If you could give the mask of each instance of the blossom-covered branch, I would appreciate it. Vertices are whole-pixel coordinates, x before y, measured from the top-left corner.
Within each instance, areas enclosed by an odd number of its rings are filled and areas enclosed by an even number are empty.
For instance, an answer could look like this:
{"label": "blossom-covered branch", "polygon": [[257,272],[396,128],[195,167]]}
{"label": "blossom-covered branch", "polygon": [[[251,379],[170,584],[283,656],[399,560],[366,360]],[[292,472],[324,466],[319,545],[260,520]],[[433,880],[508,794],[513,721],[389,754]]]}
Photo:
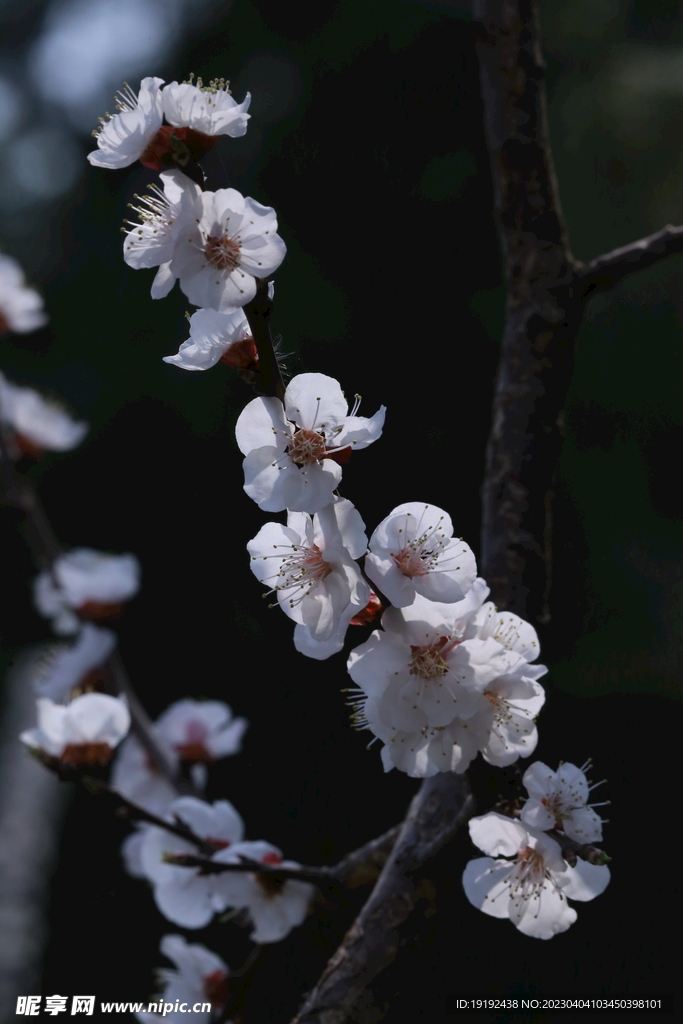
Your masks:
{"label": "blossom-covered branch", "polygon": [[[553,477],[562,442],[561,413],[572,374],[574,344],[583,309],[575,287],[575,263],[569,249],[559,201],[547,129],[537,0],[473,0],[487,137],[493,172],[495,204],[501,241],[507,296],[506,315],[483,492],[482,555],[480,570],[490,586],[494,602],[536,622],[547,619],[550,554],[550,509]],[[340,1024],[348,1020],[364,986],[393,958],[397,943],[384,940],[395,925],[395,908],[405,894],[406,877],[393,869],[400,839],[368,902],[305,1003],[295,1024]],[[435,853],[420,825],[426,814],[445,831],[438,846],[448,841],[471,812],[461,776],[448,774],[427,779],[410,807],[414,828],[405,832],[403,853],[412,863],[411,887],[428,869],[425,862]],[[403,903],[400,921],[411,911],[410,901]]]}

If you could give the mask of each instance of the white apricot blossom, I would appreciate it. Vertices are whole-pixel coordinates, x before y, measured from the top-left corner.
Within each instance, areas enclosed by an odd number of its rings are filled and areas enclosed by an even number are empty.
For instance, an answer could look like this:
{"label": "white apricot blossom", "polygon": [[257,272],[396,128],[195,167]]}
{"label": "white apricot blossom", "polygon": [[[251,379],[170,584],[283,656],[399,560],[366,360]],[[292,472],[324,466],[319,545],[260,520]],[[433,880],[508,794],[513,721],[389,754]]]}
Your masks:
{"label": "white apricot blossom", "polygon": [[498,766],[507,766],[521,757],[528,757],[537,746],[538,736],[535,720],[545,701],[545,693],[537,680],[547,673],[547,667],[539,664],[531,664],[538,656],[540,649],[537,633],[532,625],[510,611],[499,612],[492,602],[486,602],[472,618],[469,628],[481,640],[492,639],[518,658],[517,664],[491,682],[484,693],[488,701],[470,724],[478,734],[479,748],[485,760]]}
{"label": "white apricot blossom", "polygon": [[163,191],[155,187],[136,209],[141,223],[132,222],[124,241],[124,260],[135,269],[159,266],[151,291],[152,299],[164,298],[178,279],[182,291],[194,305],[226,313],[242,307],[256,295],[256,278],[267,278],[278,268],[286,253],[285,244],[278,234],[275,211],[231,188],[202,192],[196,184],[178,170],[161,172]]}
{"label": "white apricot blossom", "polygon": [[87,423],[75,421],[60,405],[47,399],[31,388],[18,386],[6,380],[0,372],[0,419],[12,429],[17,447],[25,453],[36,455],[46,450],[63,451],[71,450],[79,444],[89,429]]}
{"label": "white apricot blossom", "polygon": [[228,188],[214,192],[204,191],[199,195],[199,211],[196,220],[178,235],[168,273],[179,280],[180,288],[194,305],[226,313],[243,306],[255,297],[257,278],[268,278],[281,264],[286,253],[285,243],[277,233],[277,219],[274,209],[262,205],[252,198],[242,196],[236,189]]}
{"label": "white apricot blossom", "polygon": [[[167,862],[166,855],[197,854],[198,850],[194,843],[157,826],[151,826],[144,834],[140,847],[140,864],[145,877],[153,884],[155,901],[161,913],[173,923],[186,928],[200,928],[207,925],[215,913],[223,912],[229,904],[222,894],[223,874],[202,874],[198,868],[180,866]],[[222,799],[210,805],[194,797],[181,797],[173,802],[169,810],[169,815],[178,819],[217,852],[243,840],[244,828],[242,819],[231,803]]]}
{"label": "white apricot blossom", "polygon": [[[227,872],[221,876],[221,896],[229,907],[246,909],[253,926],[250,938],[257,943],[268,943],[280,941],[306,918],[315,888],[309,883],[293,879],[280,879],[256,872]],[[214,858],[219,863],[239,863],[242,858],[272,866],[295,869],[301,866],[293,861],[283,860],[281,850],[265,841],[245,841],[218,852]]]}
{"label": "white apricot blossom", "polygon": [[58,759],[65,765],[71,767],[84,767],[109,764],[114,749],[128,732],[130,725],[130,713],[124,700],[100,693],[87,693],[76,698],[68,705],[57,704],[47,698],[38,698],[37,703],[38,724],[36,728],[23,732],[19,738],[31,748],[39,750]]}
{"label": "white apricot blossom", "polygon": [[55,633],[66,634],[77,632],[81,619],[104,619],[112,617],[121,610],[121,605],[135,595],[139,589],[140,569],[138,561],[133,554],[109,555],[91,549],[79,548],[57,558],[51,568],[40,573],[34,582],[34,599],[38,613],[51,620]]}
{"label": "white apricot blossom", "polygon": [[188,127],[209,136],[217,136],[228,135],[234,138],[245,135],[250,116],[247,112],[252,98],[248,92],[241,104],[234,100],[229,90],[229,83],[222,79],[213,80],[206,87],[199,77],[194,85],[191,79],[187,82],[179,83],[175,81],[165,86],[162,95],[163,112],[170,125],[177,127]]}
{"label": "white apricot blossom", "polygon": [[101,126],[92,133],[97,140],[97,149],[87,155],[91,165],[112,169],[125,167],[142,158],[161,127],[163,118],[161,94],[162,78],[147,77],[142,80],[137,96],[128,84],[124,83],[123,90],[117,92],[115,102],[118,113],[100,118]]}
{"label": "white apricot blossom", "polygon": [[34,670],[34,685],[39,696],[47,697],[56,702],[63,702],[72,691],[96,685],[100,682],[99,674],[110,655],[116,647],[116,635],[111,631],[84,622],[73,644],[50,647],[44,652]]}
{"label": "white apricot blossom", "polygon": [[473,843],[489,856],[469,861],[462,876],[466,896],[472,905],[493,917],[509,918],[520,931],[532,937],[546,939],[566,930],[576,919],[576,911],[568,905],[568,899],[588,901],[603,892],[610,880],[609,869],[603,865],[594,865],[580,859],[573,869],[564,861],[559,844],[543,833],[497,813],[492,813],[470,819],[469,830]]}
{"label": "white apricot blossom", "polygon": [[187,234],[195,229],[201,212],[200,188],[178,170],[167,170],[160,173],[162,187],[152,184],[147,195],[136,197],[140,205],[132,207],[139,215],[139,222],[129,221],[130,229],[124,234],[123,253],[125,262],[134,269],[147,269],[155,266],[159,267],[151,288],[152,299],[164,298],[175,284],[176,276],[170,268],[180,233]]}
{"label": "white apricot blossom", "polygon": [[292,378],[285,392],[284,404],[277,398],[256,398],[245,407],[236,424],[237,444],[244,455],[245,491],[263,510],[274,512],[284,510],[316,513],[332,501],[332,493],[340,482],[342,472],[340,463],[355,449],[365,448],[381,435],[385,413],[384,405],[370,418],[357,416],[359,399],[349,413],[347,402],[337,380],[319,373],[305,373]]}
{"label": "white apricot blossom", "polygon": [[[211,368],[220,361],[231,367],[243,370],[254,369],[258,360],[258,353],[249,324],[242,309],[238,308],[228,313],[220,313],[212,309],[200,309],[188,317],[190,333],[190,338],[183,342],[175,356],[164,357],[164,361],[186,370],[199,371]],[[272,300],[274,296],[274,283],[268,282],[268,296]]]}
{"label": "white apricot blossom", "polygon": [[379,525],[370,539],[369,552],[365,560],[365,570],[369,578],[395,607],[405,607],[412,603],[417,593],[431,600],[450,603],[462,601],[477,577],[475,557],[467,544],[460,539],[454,539],[452,522],[447,513],[436,506],[417,502],[410,502],[398,506]]}
{"label": "white apricot blossom", "polygon": [[[135,1015],[142,1024],[156,1024],[163,1021],[173,1024],[208,1024],[227,1004],[229,997],[228,980],[231,972],[223,960],[201,944],[190,944],[181,935],[165,935],[160,942],[160,952],[174,964],[174,968],[159,968],[158,976],[163,988],[157,1000],[173,1007],[160,1013],[137,1011]],[[211,1005],[208,1010],[192,1008],[205,1004]]]}
{"label": "white apricot blossom", "polygon": [[294,621],[305,625],[314,641],[327,641],[360,610],[366,606],[371,590],[364,580],[356,562],[366,551],[367,539],[362,518],[350,501],[340,498],[312,516],[304,512],[288,512],[287,526],[274,522],[265,524],[254,539],[247,544],[253,573],[274,592],[281,609]]}
{"label": "white apricot blossom", "polygon": [[24,274],[18,262],[11,257],[0,253],[0,335],[12,331],[18,333],[28,333],[45,325],[48,318],[44,311],[44,303],[38,292],[26,284]]}
{"label": "white apricot blossom", "polygon": [[592,843],[602,838],[602,820],[587,802],[591,788],[583,770],[570,763],[561,763],[556,772],[541,762],[535,762],[526,770],[522,781],[530,795],[522,810],[521,817],[523,822],[540,830],[559,829],[572,839],[580,843]]}
{"label": "white apricot blossom", "polygon": [[418,595],[411,606],[402,609],[390,608],[383,613],[380,630],[375,630],[367,641],[352,651],[348,661],[348,672],[371,702],[369,710],[376,710],[379,722],[388,730],[409,734],[444,728],[457,719],[463,722],[473,717],[485,704],[484,691],[487,685],[517,662],[494,641],[465,638],[469,619],[489,590],[480,579],[462,602],[448,605],[432,602]]}
{"label": "white apricot blossom", "polygon": [[[545,696],[535,679],[547,670],[542,666],[529,666],[525,655],[535,656],[538,649],[525,642],[520,653],[507,635],[492,636],[488,614],[481,610],[489,589],[483,580],[477,579],[463,601],[452,604],[434,603],[417,594],[412,605],[402,609],[388,608],[381,620],[382,629],[374,631],[368,641],[351,652],[347,670],[360,689],[353,698],[357,728],[367,728],[384,743],[382,758],[386,770],[397,767],[415,777],[429,776],[441,771],[464,771],[479,750],[490,763],[507,764],[532,752],[538,739],[534,722]],[[519,620],[519,630],[527,640],[526,624]]]}
{"label": "white apricot blossom", "polygon": [[[153,727],[154,735],[174,769],[181,761],[190,766],[191,779],[198,789],[203,789],[207,780],[207,765],[240,751],[242,738],[248,724],[246,719],[234,717],[231,708],[223,702],[186,699],[174,703],[158,718]],[[165,816],[176,796],[175,790],[159,770],[137,738],[131,735],[121,746],[113,767],[111,786],[133,803],[161,817]]]}
{"label": "white apricot blossom", "polygon": [[212,309],[199,309],[189,318],[190,338],[181,344],[176,355],[164,357],[163,361],[186,370],[199,371],[208,369],[222,361],[233,367],[241,367],[253,364],[258,356],[249,325],[242,309],[238,308],[228,313],[220,313]]}

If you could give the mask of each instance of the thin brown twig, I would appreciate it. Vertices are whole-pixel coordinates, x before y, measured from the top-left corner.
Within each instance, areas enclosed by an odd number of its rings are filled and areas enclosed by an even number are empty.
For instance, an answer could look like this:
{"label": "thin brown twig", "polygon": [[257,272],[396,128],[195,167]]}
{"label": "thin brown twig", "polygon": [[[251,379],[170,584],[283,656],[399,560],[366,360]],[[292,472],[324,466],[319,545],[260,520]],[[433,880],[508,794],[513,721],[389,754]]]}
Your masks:
{"label": "thin brown twig", "polygon": [[611,288],[632,273],[649,267],[670,256],[683,253],[683,227],[679,226],[667,225],[659,231],[599,256],[587,263],[579,265],[576,274],[582,290],[582,295],[586,297],[595,291]]}
{"label": "thin brown twig", "polygon": [[397,825],[383,834],[344,856],[335,866],[310,866],[300,865],[296,868],[273,864],[266,864],[241,856],[239,863],[227,863],[213,860],[209,857],[189,854],[168,855],[167,862],[188,867],[198,867],[203,874],[250,871],[282,879],[293,879],[309,882],[320,887],[354,889],[371,883],[376,879],[389,856],[403,826]]}

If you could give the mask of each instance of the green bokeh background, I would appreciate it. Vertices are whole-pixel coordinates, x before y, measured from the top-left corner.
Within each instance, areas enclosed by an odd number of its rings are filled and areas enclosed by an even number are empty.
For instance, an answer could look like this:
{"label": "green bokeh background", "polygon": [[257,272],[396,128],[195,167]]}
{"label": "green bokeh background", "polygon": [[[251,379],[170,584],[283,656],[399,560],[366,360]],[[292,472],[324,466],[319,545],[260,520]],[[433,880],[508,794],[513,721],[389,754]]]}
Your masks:
{"label": "green bokeh background", "polygon": [[[316,370],[336,376],[349,394],[361,391],[366,415],[384,401],[389,409],[383,441],[353,459],[344,476],[344,493],[358,505],[370,529],[400,501],[425,499],[449,509],[458,531],[478,550],[479,492],[504,301],[468,3],[346,0],[315,10],[237,0],[217,5],[185,47],[146,72],[166,79],[229,74],[236,98],[251,90],[253,119],[243,140],[222,140],[207,162],[210,188],[233,186],[276,208],[289,254],[276,276],[275,322],[291,373]],[[150,302],[151,273],[130,271],[121,261],[118,230],[127,206],[154,176],[136,167],[112,173],[90,168],[83,156],[83,174],[59,200],[4,210],[0,239],[44,292],[52,322],[43,332],[3,340],[2,369],[14,379],[52,388],[93,425],[86,443],[70,457],[48,457],[32,471],[63,542],[139,554],[145,585],[121,626],[121,645],[130,672],[154,715],[187,693],[223,698],[253,722],[245,754],[219,769],[214,796],[227,794],[244,812],[250,831],[282,845],[289,856],[313,863],[331,858],[399,818],[415,783],[379,771],[377,754],[349,729],[339,689],[347,684],[342,659],[314,665],[291,656],[291,626],[265,609],[243,551],[266,517],[245,497],[232,427],[249,394],[225,367],[192,375],[160,362],[187,337],[184,296]],[[650,773],[669,772],[676,739],[683,619],[683,542],[678,485],[683,419],[680,396],[683,258],[676,257],[591,300],[579,339],[577,365],[566,413],[567,438],[558,474],[552,621],[541,634],[550,700],[541,722],[542,758],[610,763],[622,819],[607,844],[623,851],[631,842],[630,812],[638,802],[665,813]],[[683,113],[683,4],[662,0],[559,0],[542,6],[551,132],[562,199],[574,255],[585,260],[683,218],[680,124]],[[78,798],[69,820],[54,899],[55,946],[48,962],[48,991],[90,991],[96,979],[105,998],[136,998],[145,988],[161,925],[140,883],[129,883],[121,900],[116,849],[122,832]],[[580,909],[588,921],[549,946],[522,940],[509,969],[547,992],[531,962],[557,985],[592,991],[612,977],[616,989],[661,991],[663,958],[654,904],[668,900],[665,880],[620,925],[618,900]],[[12,512],[0,543],[7,584],[0,635],[7,662],[21,646],[47,638],[46,627],[30,609],[31,560],[19,545]],[[77,942],[79,916],[122,928],[133,913],[146,923],[126,964],[126,993],[113,981],[122,954],[110,936],[107,954],[64,956],[65,946]],[[285,954],[289,988],[280,1020],[311,977],[333,932]],[[0,8],[14,56],[39,30],[45,6],[36,2],[20,15]],[[418,957],[414,984],[424,992],[429,970],[440,971],[435,988],[446,985],[448,936],[432,935],[433,961]],[[502,924],[468,917],[489,950],[509,939]],[[467,977],[493,980],[475,952]],[[500,974],[501,992],[516,984]],[[636,886],[622,867],[622,884]]]}

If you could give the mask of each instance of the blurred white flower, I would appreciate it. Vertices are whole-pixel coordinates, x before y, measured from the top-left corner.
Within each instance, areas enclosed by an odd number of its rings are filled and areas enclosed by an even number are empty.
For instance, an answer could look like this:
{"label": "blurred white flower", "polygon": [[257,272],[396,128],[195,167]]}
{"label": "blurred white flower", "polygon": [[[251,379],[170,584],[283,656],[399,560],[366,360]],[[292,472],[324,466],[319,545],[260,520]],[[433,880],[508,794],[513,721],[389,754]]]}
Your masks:
{"label": "blurred white flower", "polygon": [[[256,943],[268,943],[280,941],[305,920],[315,890],[311,884],[294,879],[277,879],[269,875],[256,872],[227,872],[221,876],[221,896],[227,907],[246,909],[254,926],[249,938]],[[230,863],[239,863],[242,858],[273,866],[297,869],[300,865],[295,862],[283,860],[281,851],[267,842],[261,841],[252,842],[244,841],[219,852],[213,857],[217,862]]]}
{"label": "blurred white flower", "polygon": [[99,682],[98,673],[116,646],[116,636],[112,631],[100,628],[88,623],[83,623],[75,642],[71,645],[48,648],[34,669],[34,685],[39,696],[47,697],[56,702],[63,702],[74,689],[87,688]]}
{"label": "blurred white flower", "polygon": [[[198,789],[204,789],[207,777],[207,765],[219,759],[240,752],[242,737],[249,723],[243,718],[235,718],[230,707],[221,701],[198,701],[187,699],[172,704],[159,718],[154,725],[154,733],[172,765],[177,766],[180,760],[190,765],[192,781]],[[122,744],[113,767],[111,786],[132,802],[161,817],[166,815],[177,794],[169,782],[160,772],[136,737],[131,735]]]}
{"label": "blurred white flower", "polygon": [[24,275],[18,263],[9,256],[0,253],[0,335],[7,332],[26,333],[33,331],[45,325],[47,321],[42,298],[36,290],[26,285]]}
{"label": "blurred white flower", "polygon": [[[202,874],[199,869],[169,863],[165,858],[169,854],[197,854],[197,845],[159,827],[153,826],[145,831],[140,846],[141,869],[153,886],[155,899],[160,912],[173,923],[186,928],[200,928],[207,925],[215,913],[224,911],[228,905],[220,892],[224,874]],[[217,852],[243,840],[244,828],[241,817],[228,801],[218,801],[212,805],[192,797],[181,797],[170,806],[169,813],[189,827],[193,834],[206,840]]]}
{"label": "blurred white flower", "polygon": [[[186,1006],[184,1011],[172,1009],[161,1014],[139,1010],[135,1015],[142,1024],[156,1024],[163,1021],[172,1024],[208,1024],[216,1014],[224,1008],[229,998],[228,979],[231,972],[222,959],[201,944],[189,944],[181,935],[166,935],[161,939],[160,952],[174,963],[175,968],[161,968],[158,973],[163,989],[157,1000],[174,1007],[179,1004]],[[210,1003],[212,1008],[207,1012],[187,1009],[196,1005]]]}
{"label": "blurred white flower", "polygon": [[137,558],[133,554],[109,555],[91,549],[79,548],[59,557],[48,570],[41,572],[34,582],[34,599],[38,613],[52,620],[53,629],[60,634],[74,633],[78,630],[81,618],[99,620],[112,618],[119,614],[123,604],[138,592],[140,581],[140,568]]}
{"label": "blurred white flower", "polygon": [[82,768],[108,764],[114,749],[128,732],[130,725],[130,714],[126,703],[121,699],[99,693],[88,693],[76,698],[68,705],[57,704],[46,698],[38,698],[37,703],[38,727],[21,733],[20,739],[30,747],[40,750],[58,759],[66,766]]}
{"label": "blurred white flower", "polygon": [[89,428],[87,423],[74,421],[66,411],[56,403],[47,400],[32,388],[18,386],[9,381],[0,372],[0,417],[13,431],[15,443],[22,452],[36,456],[45,450],[60,451],[70,450],[79,445]]}

